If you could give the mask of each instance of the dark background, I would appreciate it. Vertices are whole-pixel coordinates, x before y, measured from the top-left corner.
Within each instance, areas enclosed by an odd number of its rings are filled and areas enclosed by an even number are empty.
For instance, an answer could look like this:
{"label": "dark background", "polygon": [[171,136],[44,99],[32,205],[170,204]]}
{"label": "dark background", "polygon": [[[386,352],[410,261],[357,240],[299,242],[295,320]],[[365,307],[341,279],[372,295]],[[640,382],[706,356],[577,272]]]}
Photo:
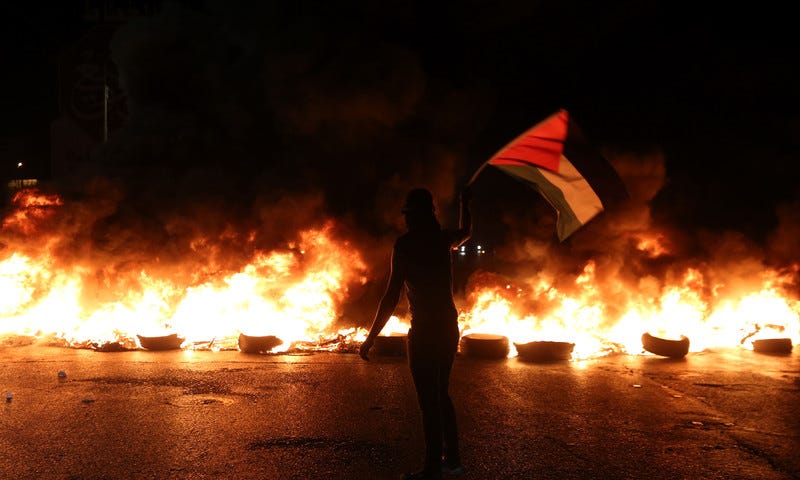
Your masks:
{"label": "dark background", "polygon": [[[680,231],[741,232],[756,243],[765,243],[784,221],[777,209],[792,211],[800,198],[797,41],[791,13],[777,2],[711,7],[681,2],[500,1],[430,2],[397,0],[378,2],[252,2],[198,1],[60,2],[57,6],[36,2],[3,2],[2,54],[4,61],[2,130],[8,163],[24,157],[33,176],[49,180],[65,192],[85,192],[84,180],[97,176],[112,178],[123,192],[113,225],[167,211],[186,216],[190,204],[247,218],[286,220],[273,210],[265,217],[265,205],[279,205],[297,222],[312,222],[318,213],[343,218],[377,238],[397,231],[397,210],[407,187],[422,185],[434,190],[449,221],[454,219],[452,200],[459,186],[485,160],[512,138],[559,108],[566,108],[595,145],[611,157],[623,157],[645,170],[659,164],[665,169],[653,198],[647,200],[654,223]],[[49,125],[64,114],[59,88],[60,63],[73,46],[99,24],[113,25],[106,67],[114,72],[113,97],[124,98],[124,120],[114,124],[109,138],[67,172],[54,174]],[[538,217],[552,215],[539,198],[512,180],[487,169],[476,185],[477,242],[507,243],[508,214],[524,214],[528,201]]]}

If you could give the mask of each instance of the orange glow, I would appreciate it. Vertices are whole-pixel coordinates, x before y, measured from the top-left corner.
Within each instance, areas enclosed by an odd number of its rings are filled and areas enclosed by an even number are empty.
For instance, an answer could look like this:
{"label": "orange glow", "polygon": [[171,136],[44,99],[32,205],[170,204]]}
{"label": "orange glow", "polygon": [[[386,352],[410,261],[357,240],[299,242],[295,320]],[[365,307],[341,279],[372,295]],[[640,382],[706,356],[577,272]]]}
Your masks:
{"label": "orange glow", "polygon": [[800,302],[781,290],[778,272],[766,270],[751,289],[726,296],[708,292],[701,271],[688,268],[678,284],[663,286],[653,297],[652,279],[642,278],[640,290],[632,290],[611,284],[604,285],[605,299],[594,277],[595,265],[591,260],[574,280],[574,288],[568,293],[559,291],[555,286],[539,278],[532,279],[531,284],[536,286],[525,296],[544,298],[538,311],[520,312],[514,305],[522,303],[517,295],[508,295],[506,286],[483,287],[471,293],[471,303],[462,311],[461,318],[465,333],[493,333],[507,336],[512,342],[523,343],[534,341],[564,341],[576,343],[573,359],[593,358],[611,353],[643,354],[641,335],[646,332],[663,338],[679,339],[682,334],[690,338],[692,353],[711,348],[742,347],[752,349],[752,341],[762,338],[789,337],[794,345],[800,342]]}
{"label": "orange glow", "polygon": [[[322,228],[299,231],[294,248],[270,252],[256,251],[251,260],[237,271],[224,272],[193,285],[182,285],[143,269],[123,279],[115,278],[116,283],[127,285],[127,292],[115,292],[115,301],[92,301],[104,296],[90,280],[94,270],[84,265],[60,266],[48,251],[35,256],[5,251],[0,264],[0,335],[34,336],[77,347],[85,347],[116,343],[128,348],[136,348],[136,335],[156,336],[174,333],[185,338],[188,348],[235,349],[239,333],[277,336],[285,342],[275,350],[284,350],[303,343],[331,348],[331,340],[354,337],[359,332],[336,325],[349,288],[364,281],[365,266],[359,254],[346,243],[332,238],[333,224],[326,224]],[[20,211],[28,212],[29,207],[23,207],[5,220],[3,227],[35,232],[37,217],[18,215]],[[23,195],[15,199],[19,204],[57,206],[59,201],[42,202]]]}
{"label": "orange glow", "polygon": [[642,233],[638,233],[635,237],[637,241],[636,248],[641,251],[646,253],[649,258],[656,258],[670,253],[665,244],[665,240],[663,235],[649,235]]}
{"label": "orange glow", "polygon": [[24,189],[16,192],[12,199],[12,203],[15,207],[14,212],[5,218],[2,224],[4,229],[15,229],[26,235],[32,234],[35,230],[36,221],[44,219],[52,213],[52,209],[63,204],[62,200],[56,195],[48,195],[42,194],[36,189]]}
{"label": "orange glow", "polygon": [[[115,343],[127,348],[137,348],[137,335],[154,336],[176,333],[185,340],[183,349],[236,349],[239,334],[278,336],[284,343],[272,351],[303,350],[352,351],[353,345],[364,340],[367,330],[357,324],[367,319],[343,318],[344,305],[370,276],[361,254],[337,234],[334,222],[297,232],[285,247],[269,251],[257,250],[231,267],[214,266],[197,273],[188,261],[181,277],[147,265],[122,271],[112,265],[95,265],[59,258],[44,228],[64,204],[57,196],[42,195],[35,190],[22,190],[13,199],[13,209],[2,221],[3,234],[27,248],[0,245],[0,336],[23,336],[79,348],[92,348]],[[709,265],[685,263],[674,267],[669,275],[649,275],[641,268],[635,277],[614,270],[598,260],[587,260],[580,270],[561,275],[544,270],[510,279],[493,274],[478,278],[459,304],[461,334],[480,333],[504,335],[512,342],[510,356],[517,355],[512,343],[555,341],[575,343],[572,359],[594,358],[614,353],[643,354],[641,339],[643,333],[676,340],[683,334],[691,339],[691,353],[714,348],[752,348],[753,340],[788,336],[796,346],[800,341],[800,303],[796,283],[798,264],[785,268],[748,268],[744,274],[717,271]],[[649,259],[667,254],[666,238],[636,234],[637,250]],[[221,250],[211,240],[199,237],[186,242],[192,254]],[[409,321],[394,315],[381,333],[385,335],[407,333]],[[235,244],[237,234],[232,227],[224,229],[221,237]],[[246,231],[242,236],[251,245],[256,233]]]}

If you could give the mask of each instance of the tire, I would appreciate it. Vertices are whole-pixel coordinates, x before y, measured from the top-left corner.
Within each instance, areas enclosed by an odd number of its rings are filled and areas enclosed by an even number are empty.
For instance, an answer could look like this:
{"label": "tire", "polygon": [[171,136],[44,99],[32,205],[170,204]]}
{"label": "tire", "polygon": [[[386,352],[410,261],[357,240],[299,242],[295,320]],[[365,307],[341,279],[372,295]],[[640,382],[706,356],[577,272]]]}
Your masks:
{"label": "tire", "polygon": [[682,358],[689,352],[690,340],[685,336],[681,336],[679,340],[666,339],[653,336],[648,333],[642,334],[642,344],[644,349],[649,352],[658,355],[670,358]]}
{"label": "tire", "polygon": [[376,355],[393,356],[404,356],[407,352],[407,334],[397,333],[392,333],[388,335],[378,335],[375,339],[372,350]]}
{"label": "tire", "polygon": [[253,354],[268,353],[276,347],[283,344],[283,341],[278,337],[269,335],[267,336],[251,336],[240,333],[238,340],[238,344],[239,350],[243,353]]}
{"label": "tire", "polygon": [[142,348],[155,351],[180,349],[185,339],[177,335],[179,334],[169,334],[171,335],[157,336],[148,336],[136,335]]}
{"label": "tire", "polygon": [[575,343],[550,341],[534,341],[526,343],[514,343],[519,359],[530,361],[541,362],[569,360],[575,345]]}
{"label": "tire", "polygon": [[495,359],[506,359],[510,351],[509,341],[507,337],[499,335],[474,333],[463,336],[460,341],[460,350],[464,355],[472,357]]}
{"label": "tire", "polygon": [[759,353],[782,354],[787,354],[791,353],[793,346],[791,338],[771,338],[768,339],[753,340],[753,351]]}

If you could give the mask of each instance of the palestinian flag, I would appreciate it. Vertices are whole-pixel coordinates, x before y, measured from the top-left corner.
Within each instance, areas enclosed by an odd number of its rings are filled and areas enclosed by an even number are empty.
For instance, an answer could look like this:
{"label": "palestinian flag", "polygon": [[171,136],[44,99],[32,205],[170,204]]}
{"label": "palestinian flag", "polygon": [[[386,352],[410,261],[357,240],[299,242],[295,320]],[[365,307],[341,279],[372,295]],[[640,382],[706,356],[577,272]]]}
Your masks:
{"label": "palestinian flag", "polygon": [[516,178],[540,192],[557,212],[557,233],[559,240],[563,241],[573,233],[616,201],[629,198],[624,184],[615,170],[586,140],[578,127],[566,111],[562,109],[529,129],[495,154],[473,175],[472,182],[486,165],[491,165]]}

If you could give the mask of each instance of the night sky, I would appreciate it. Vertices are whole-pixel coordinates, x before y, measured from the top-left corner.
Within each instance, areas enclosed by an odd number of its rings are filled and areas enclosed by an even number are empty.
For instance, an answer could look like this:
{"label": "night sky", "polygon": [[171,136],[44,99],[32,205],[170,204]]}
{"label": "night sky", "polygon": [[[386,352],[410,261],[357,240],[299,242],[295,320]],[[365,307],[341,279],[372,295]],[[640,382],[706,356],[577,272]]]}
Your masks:
{"label": "night sky", "polygon": [[[107,217],[98,216],[92,226],[95,241],[135,219],[140,228],[162,231],[155,244],[166,241],[170,219],[202,217],[203,229],[223,229],[213,215],[237,217],[242,229],[255,222],[292,226],[312,223],[328,215],[339,218],[369,239],[392,238],[399,226],[398,207],[407,188],[424,185],[436,193],[443,223],[455,222],[454,194],[479,166],[512,138],[561,107],[568,110],[587,136],[621,172],[638,202],[649,212],[648,228],[681,233],[689,253],[710,236],[734,234],[779,253],[782,260],[800,257],[793,243],[800,221],[800,116],[796,26],[789,11],[769,1],[714,9],[680,2],[500,1],[428,2],[395,0],[378,2],[256,2],[255,7],[232,1],[125,2],[148,13],[120,24],[109,44],[110,58],[125,99],[127,118],[79,167],[51,179],[58,190],[85,199],[107,188],[120,203]],[[7,61],[2,129],[5,138],[30,138],[29,161],[48,165],[47,131],[58,114],[58,58],[92,26],[81,18],[85,2],[66,2],[59,8],[3,5],[3,54]],[[532,191],[490,169],[475,184],[476,240],[499,246],[530,236],[554,243],[554,215]],[[87,179],[112,178],[111,188]],[[283,241],[277,232],[263,241]]]}

